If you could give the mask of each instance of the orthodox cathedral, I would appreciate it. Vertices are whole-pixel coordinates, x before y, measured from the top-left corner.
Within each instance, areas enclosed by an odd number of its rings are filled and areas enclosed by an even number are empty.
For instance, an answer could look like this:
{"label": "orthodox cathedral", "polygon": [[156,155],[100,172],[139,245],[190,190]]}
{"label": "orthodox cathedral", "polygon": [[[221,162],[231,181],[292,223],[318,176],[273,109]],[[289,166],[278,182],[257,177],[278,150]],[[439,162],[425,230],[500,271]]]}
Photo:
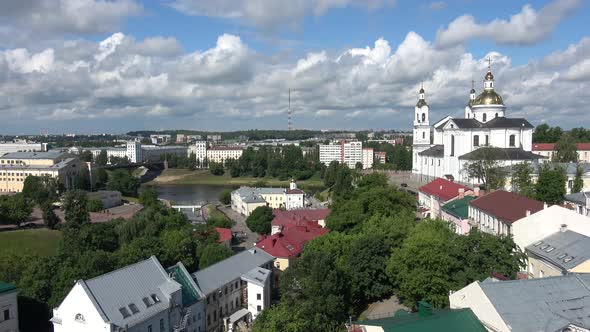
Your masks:
{"label": "orthodox cathedral", "polygon": [[543,157],[532,153],[532,136],[534,127],[524,118],[512,118],[506,117],[506,107],[501,96],[495,90],[495,80],[490,65],[484,79],[483,90],[478,96],[472,84],[469,101],[465,108],[464,117],[460,118],[455,118],[449,115],[430,125],[429,112],[429,106],[425,98],[425,91],[422,85],[419,94],[419,99],[415,107],[413,138],[413,176],[421,181],[429,181],[435,178],[443,177],[456,181],[475,184],[478,180],[469,178],[465,169],[468,163],[479,158],[476,150],[485,146],[490,146],[498,148],[494,157],[502,166],[508,166],[526,161],[537,161]]}

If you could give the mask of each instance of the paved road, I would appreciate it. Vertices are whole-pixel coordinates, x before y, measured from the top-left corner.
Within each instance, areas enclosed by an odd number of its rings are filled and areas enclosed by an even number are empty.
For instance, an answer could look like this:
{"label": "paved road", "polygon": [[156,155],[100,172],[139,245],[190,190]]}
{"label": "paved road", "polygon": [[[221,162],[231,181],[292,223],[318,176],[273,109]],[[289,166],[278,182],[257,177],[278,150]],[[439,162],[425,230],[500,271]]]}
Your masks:
{"label": "paved road", "polygon": [[234,211],[228,206],[221,206],[221,205],[217,208],[236,224],[232,227],[232,231],[239,236],[240,240],[239,244],[235,245],[233,249],[236,251],[247,249],[254,247],[254,243],[258,240],[258,234],[251,231],[245,223],[246,217]]}

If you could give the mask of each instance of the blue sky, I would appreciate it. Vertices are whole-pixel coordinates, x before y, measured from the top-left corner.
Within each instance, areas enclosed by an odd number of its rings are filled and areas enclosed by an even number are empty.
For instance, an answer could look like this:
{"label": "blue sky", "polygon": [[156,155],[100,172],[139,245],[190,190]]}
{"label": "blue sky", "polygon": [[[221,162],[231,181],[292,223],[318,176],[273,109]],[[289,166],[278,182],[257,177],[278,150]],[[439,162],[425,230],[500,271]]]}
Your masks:
{"label": "blue sky", "polygon": [[424,81],[433,118],[461,114],[471,77],[479,83],[485,72],[485,57],[492,56],[498,87],[508,106],[508,116],[525,117],[535,124],[545,122],[567,128],[588,124],[581,110],[590,99],[590,22],[590,3],[580,0],[528,1],[500,1],[284,0],[180,0],[150,1],[128,0],[84,0],[70,1],[33,0],[20,3],[0,3],[0,114],[7,120],[0,124],[0,133],[75,132],[123,132],[129,130],[178,128],[208,130],[223,130],[286,127],[286,90],[293,89],[296,127],[320,129],[409,129],[417,85]]}

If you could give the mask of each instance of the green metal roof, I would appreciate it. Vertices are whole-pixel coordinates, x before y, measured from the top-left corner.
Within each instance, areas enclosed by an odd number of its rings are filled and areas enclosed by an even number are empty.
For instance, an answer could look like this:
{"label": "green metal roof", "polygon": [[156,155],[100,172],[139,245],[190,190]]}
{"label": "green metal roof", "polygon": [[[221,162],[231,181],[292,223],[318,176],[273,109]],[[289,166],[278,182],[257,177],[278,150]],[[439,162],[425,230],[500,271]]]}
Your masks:
{"label": "green metal roof", "polygon": [[183,306],[187,306],[192,304],[196,302],[201,299],[201,296],[197,290],[193,286],[190,280],[190,275],[188,275],[177,265],[172,266],[166,269],[166,270],[175,281],[182,285],[182,298]]}
{"label": "green metal roof", "polygon": [[473,313],[470,308],[453,310],[448,309],[442,310],[433,310],[431,315],[425,315],[416,313],[408,314],[396,313],[393,317],[381,319],[357,322],[357,324],[372,326],[379,326],[386,332],[403,332],[426,331],[449,332],[486,332],[486,330]]}
{"label": "green metal roof", "polygon": [[16,288],[14,285],[7,283],[1,282],[0,280],[0,294],[3,293],[7,293],[16,290]]}
{"label": "green metal roof", "polygon": [[471,196],[466,196],[463,198],[454,200],[442,206],[442,210],[458,218],[463,219],[468,219],[468,207],[470,201],[477,197]]}

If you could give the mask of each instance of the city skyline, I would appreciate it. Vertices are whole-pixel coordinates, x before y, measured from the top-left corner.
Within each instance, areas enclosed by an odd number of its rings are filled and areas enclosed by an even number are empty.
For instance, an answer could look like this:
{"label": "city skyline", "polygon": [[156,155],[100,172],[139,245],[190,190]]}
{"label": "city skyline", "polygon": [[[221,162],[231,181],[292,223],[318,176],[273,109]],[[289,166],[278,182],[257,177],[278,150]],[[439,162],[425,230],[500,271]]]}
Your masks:
{"label": "city skyline", "polygon": [[563,0],[522,3],[503,1],[487,6],[468,1],[402,3],[385,0],[361,1],[345,0],[265,1],[194,1],[186,0],[147,2],[130,0],[104,1],[85,0],[75,2],[33,1],[0,4],[0,114],[3,118],[0,130],[6,134],[105,132],[118,133],[134,130],[186,129],[216,131],[243,129],[287,129],[288,89],[291,93],[294,129],[410,129],[419,87],[423,82],[433,121],[447,114],[460,115],[468,99],[472,79],[479,93],[488,64],[486,59],[491,58],[497,89],[506,103],[508,117],[526,117],[534,126],[544,122],[568,128],[583,126],[584,107],[590,100],[590,39],[582,29],[590,11],[587,3],[575,0]]}

